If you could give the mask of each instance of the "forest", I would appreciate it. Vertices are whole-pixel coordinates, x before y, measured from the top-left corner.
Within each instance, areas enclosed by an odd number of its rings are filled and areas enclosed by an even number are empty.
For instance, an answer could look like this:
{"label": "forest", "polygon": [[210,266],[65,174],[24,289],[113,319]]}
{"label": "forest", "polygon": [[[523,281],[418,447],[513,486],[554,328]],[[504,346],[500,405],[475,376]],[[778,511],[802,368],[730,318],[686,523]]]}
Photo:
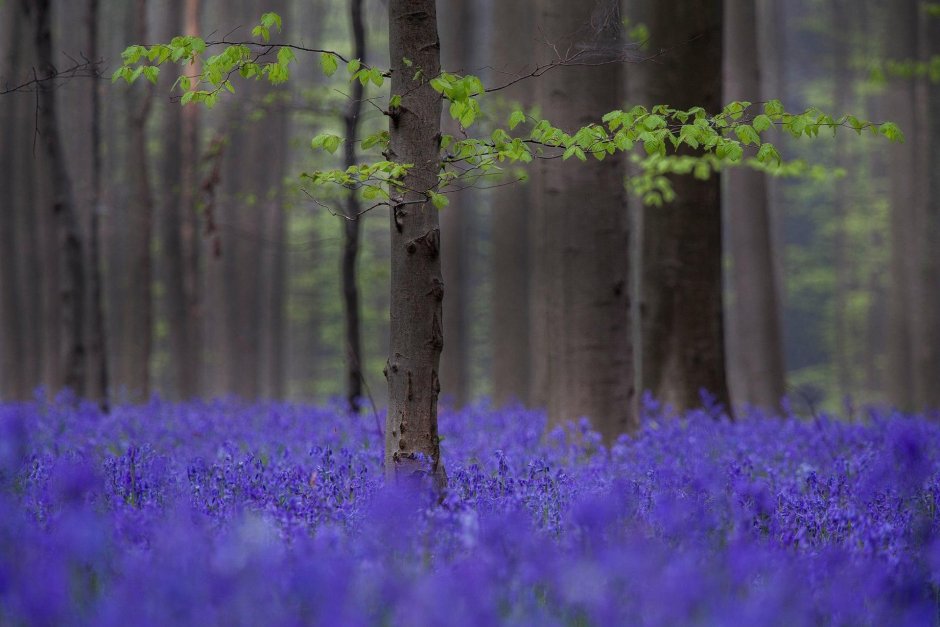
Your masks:
{"label": "forest", "polygon": [[940,184],[940,122],[940,4],[920,0],[0,0],[0,625],[273,625],[940,624]]}

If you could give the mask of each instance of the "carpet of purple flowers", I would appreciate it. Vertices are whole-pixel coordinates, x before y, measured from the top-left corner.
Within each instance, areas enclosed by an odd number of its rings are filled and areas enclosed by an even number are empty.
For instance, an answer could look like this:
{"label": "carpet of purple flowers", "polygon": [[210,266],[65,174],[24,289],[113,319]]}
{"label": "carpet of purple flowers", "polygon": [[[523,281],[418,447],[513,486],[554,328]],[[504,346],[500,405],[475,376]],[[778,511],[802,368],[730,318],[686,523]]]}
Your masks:
{"label": "carpet of purple flowers", "polygon": [[374,416],[350,417],[336,407],[216,402],[118,407],[105,416],[89,405],[76,409],[60,399],[0,406],[0,625],[613,625],[878,625],[937,624],[940,595],[940,423],[875,412],[859,420],[743,417],[733,424],[702,411],[669,418],[648,402],[642,432],[605,449],[585,425],[545,434],[545,418],[538,412],[480,406],[440,416],[450,488],[442,505],[429,491],[383,488],[379,437]]}

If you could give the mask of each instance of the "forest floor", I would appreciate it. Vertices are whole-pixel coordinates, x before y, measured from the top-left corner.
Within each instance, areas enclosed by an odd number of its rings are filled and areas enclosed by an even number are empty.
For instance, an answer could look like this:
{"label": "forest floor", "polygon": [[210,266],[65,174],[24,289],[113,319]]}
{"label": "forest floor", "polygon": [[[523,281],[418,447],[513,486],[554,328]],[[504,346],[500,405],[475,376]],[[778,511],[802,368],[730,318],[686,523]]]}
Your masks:
{"label": "forest floor", "polygon": [[546,434],[544,414],[519,408],[495,410],[483,404],[441,416],[442,449],[450,480],[444,502],[419,486],[406,490],[383,486],[381,445],[374,415],[350,416],[337,407],[215,402],[118,407],[105,416],[95,408],[48,400],[0,406],[0,619],[2,625],[490,625],[665,625],[936,624],[940,594],[940,425],[918,417],[872,413],[863,421],[746,416],[734,424],[703,412],[665,418],[656,407],[647,407],[642,430],[606,449],[584,423]]}

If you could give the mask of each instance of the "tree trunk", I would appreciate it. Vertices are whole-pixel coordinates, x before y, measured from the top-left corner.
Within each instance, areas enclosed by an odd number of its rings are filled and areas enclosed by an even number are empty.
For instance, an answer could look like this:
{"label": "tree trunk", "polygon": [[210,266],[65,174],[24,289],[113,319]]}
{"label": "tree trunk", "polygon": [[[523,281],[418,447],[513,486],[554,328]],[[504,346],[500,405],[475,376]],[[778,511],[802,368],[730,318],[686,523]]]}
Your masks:
{"label": "tree trunk", "polygon": [[[285,292],[286,266],[285,245],[284,184],[286,173],[289,141],[288,126],[288,111],[289,91],[279,86],[273,90],[273,101],[267,108],[264,138],[256,146],[257,155],[267,150],[269,155],[261,181],[262,240],[259,327],[259,392],[263,397],[272,399],[281,398],[284,390]],[[263,5],[265,9],[285,15],[288,9],[286,0],[270,0]],[[279,42],[285,40],[281,34],[275,34],[272,40]]]}
{"label": "tree trunk", "polygon": [[[848,302],[854,285],[849,246],[848,217],[851,207],[849,174],[836,181],[834,204],[834,224],[835,228],[832,245],[836,278],[832,304],[833,308],[833,360],[836,386],[841,402],[849,401],[855,393],[853,360],[850,353],[850,324]],[[845,0],[833,0],[830,28],[839,29],[834,54],[833,78],[835,110],[846,111],[852,109],[854,91],[849,63],[852,50],[849,34],[855,30],[849,26],[853,21],[848,12],[856,10]],[[847,137],[837,137],[837,166],[848,173],[852,173],[853,159]]]}
{"label": "tree trunk", "polygon": [[[543,162],[539,206],[534,219],[534,265],[532,314],[538,319],[533,326],[543,336],[533,345],[545,351],[541,356],[534,355],[543,365],[549,423],[557,426],[586,415],[608,443],[637,428],[630,314],[629,230],[624,181],[626,172],[622,158],[609,155],[603,162],[551,159]],[[606,2],[559,3],[543,0],[539,14],[539,26],[556,49],[580,53],[583,65],[555,69],[538,79],[539,100],[548,118],[561,128],[573,130],[600,119],[603,114],[622,106],[622,63],[608,63],[620,53],[620,14]]]}
{"label": "tree trunk", "polygon": [[402,189],[391,188],[390,236],[391,240],[390,346],[386,371],[389,387],[389,401],[385,432],[385,470],[390,478],[421,472],[426,461],[440,488],[446,484],[446,474],[441,460],[437,424],[437,402],[440,389],[439,364],[443,341],[442,304],[444,289],[441,271],[438,210],[429,202],[428,192],[437,186],[441,162],[440,151],[442,99],[428,82],[441,71],[435,0],[389,0],[389,47],[392,72],[391,94],[401,96],[401,106],[390,119],[389,160],[413,166],[404,178]]}
{"label": "tree trunk", "polygon": [[[476,196],[471,188],[450,197],[450,203],[441,216],[442,271],[448,297],[444,303],[444,334],[448,338],[441,357],[441,387],[443,397],[458,408],[470,401],[471,373],[471,349],[470,326],[472,296],[470,292],[470,240]],[[440,16],[442,47],[442,61],[445,71],[467,74],[479,66],[475,57],[479,31],[477,27],[481,1],[477,0],[452,0],[441,4]],[[446,134],[461,138],[459,124],[445,111],[443,125]]]}
{"label": "tree trunk", "polygon": [[[346,197],[346,218],[343,222],[344,238],[341,264],[345,327],[345,341],[347,369],[346,378],[347,403],[350,411],[357,414],[360,410],[363,378],[363,357],[360,325],[361,311],[357,269],[360,241],[361,224],[359,215],[361,208],[357,191],[350,189]],[[365,87],[357,80],[353,80],[350,98],[345,115],[345,126],[344,167],[356,166],[358,160],[356,148],[359,139],[360,117]],[[349,0],[351,27],[353,38],[353,57],[366,64],[366,36],[362,0]]]}
{"label": "tree trunk", "polygon": [[[893,278],[890,282],[888,299],[887,384],[888,399],[894,406],[907,410],[914,409],[914,388],[915,374],[913,369],[914,327],[912,321],[914,302],[913,290],[916,283],[916,254],[911,254],[911,243],[917,240],[916,220],[921,211],[921,197],[917,192],[922,182],[918,180],[916,163],[921,121],[917,115],[915,81],[910,78],[889,77],[884,107],[890,118],[902,128],[906,135],[906,142],[885,147],[888,152],[891,240],[890,273]],[[917,59],[917,15],[920,4],[917,0],[901,0],[893,9],[887,12],[887,59],[897,61]]]}
{"label": "tree trunk", "polygon": [[[128,263],[126,270],[117,270],[124,276],[124,287],[120,301],[122,305],[120,313],[124,318],[120,349],[121,363],[117,378],[130,399],[145,400],[150,394],[150,364],[153,328],[152,273],[151,249],[153,225],[153,199],[150,177],[150,159],[148,147],[147,126],[152,106],[153,92],[151,85],[131,96],[127,116],[127,129],[130,146],[130,197],[123,209],[126,215]],[[147,0],[136,0],[129,16],[132,41],[145,42],[149,40],[147,24]]]}
{"label": "tree trunk", "polygon": [[[914,349],[915,394],[917,409],[940,410],[940,290],[937,285],[940,280],[940,254],[937,250],[937,243],[940,239],[940,179],[935,175],[940,167],[940,88],[935,81],[925,86],[925,120],[927,120],[925,156],[927,185],[927,201],[920,222],[917,226],[920,235],[916,251],[918,262],[918,302],[916,308],[919,312]],[[922,54],[927,61],[936,58],[940,53],[940,20],[925,15],[925,10],[920,11],[925,20]]]}
{"label": "tree trunk", "polygon": [[[60,333],[59,342],[62,383],[79,395],[84,391],[87,372],[84,330],[85,277],[82,238],[60,134],[54,86],[50,80],[39,85],[38,103],[39,107],[38,121],[47,160],[49,180],[48,185],[59,251],[60,270],[58,307]],[[32,18],[35,48],[40,77],[50,77],[56,73],[53,59],[51,35],[51,9],[49,0],[24,0],[23,7]]]}
{"label": "tree trunk", "polygon": [[[494,403],[502,405],[515,401],[531,404],[531,389],[529,297],[529,224],[531,217],[533,184],[527,183],[494,188],[491,196],[492,212],[492,274],[491,334],[493,355],[492,374],[492,391]],[[501,84],[533,69],[533,48],[536,44],[532,0],[519,0],[509,3],[499,3],[491,10],[492,58],[494,81]],[[532,105],[531,86],[519,84],[502,91],[508,103],[518,103],[525,107]]]}
{"label": "tree trunk", "polygon": [[[90,86],[90,112],[91,192],[88,234],[89,249],[88,254],[88,304],[89,322],[88,353],[89,375],[87,386],[87,396],[97,401],[103,410],[108,410],[109,374],[105,335],[100,227],[100,218],[102,191],[101,180],[102,165],[101,152],[101,85],[95,83]],[[98,38],[99,0],[88,0],[86,19],[89,50],[88,55],[92,61],[98,61],[99,53]]]}
{"label": "tree trunk", "polygon": [[[199,365],[197,300],[198,272],[198,250],[196,206],[198,159],[198,105],[180,107],[176,102],[167,102],[164,113],[163,180],[162,208],[159,222],[160,230],[165,310],[168,340],[170,377],[167,381],[169,397],[181,400],[193,398],[199,394]],[[181,33],[198,35],[199,0],[173,0],[167,10],[167,39]],[[199,72],[199,67],[187,66],[179,70],[178,75]]]}
{"label": "tree trunk", "polygon": [[[662,401],[681,411],[701,405],[704,390],[725,406],[730,407],[726,376],[723,331],[721,206],[719,176],[704,182],[684,175],[672,179],[676,200],[663,206],[647,208],[643,215],[642,286],[643,359],[642,386]],[[680,109],[700,106],[713,113],[721,109],[722,3],[709,0],[672,0],[652,3],[649,25],[654,47],[662,52],[659,62],[647,68],[650,100]]]}
{"label": "tree trunk", "polygon": [[[18,155],[15,135],[17,107],[15,101],[5,103],[0,112],[0,208],[0,249],[7,251],[5,260],[0,265],[0,383],[0,398],[7,400],[24,400],[28,397],[30,384],[26,380],[21,361],[26,354],[26,338],[22,332],[22,310],[18,296],[21,291],[17,269],[19,259],[15,253],[16,245],[16,222],[17,214],[14,165]],[[16,79],[13,71],[19,71],[19,56],[20,36],[14,7],[0,7],[3,30],[0,36],[0,49],[3,56],[0,60],[0,76],[12,83]],[[6,99],[15,99],[16,95],[11,93]]]}
{"label": "tree trunk", "polygon": [[[766,175],[746,168],[730,168],[725,175],[725,199],[732,260],[732,277],[733,297],[729,317],[734,323],[731,331],[736,349],[731,356],[738,364],[737,371],[743,374],[732,388],[735,402],[771,410],[778,409],[785,392],[785,372],[784,368]],[[725,0],[725,101],[762,102],[761,92],[759,54],[757,39],[757,8],[754,0]]]}

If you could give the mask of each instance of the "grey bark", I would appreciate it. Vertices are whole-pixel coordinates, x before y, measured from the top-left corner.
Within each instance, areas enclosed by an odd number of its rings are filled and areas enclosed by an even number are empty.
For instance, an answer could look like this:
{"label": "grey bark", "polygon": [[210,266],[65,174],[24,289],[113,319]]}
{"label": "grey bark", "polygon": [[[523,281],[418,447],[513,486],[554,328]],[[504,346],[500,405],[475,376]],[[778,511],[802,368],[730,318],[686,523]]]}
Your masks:
{"label": "grey bark", "polygon": [[[357,267],[360,244],[361,223],[359,214],[362,209],[356,191],[352,189],[347,192],[345,214],[347,219],[343,220],[344,238],[341,265],[345,325],[346,371],[346,391],[348,407],[352,413],[359,413],[362,394],[363,372],[363,359],[361,329],[361,311]],[[344,165],[348,167],[356,165],[358,160],[356,148],[359,134],[364,88],[360,81],[352,81],[352,90],[344,119],[346,139],[344,149]],[[351,30],[353,37],[353,57],[367,64],[366,37],[362,0],[349,0]]]}
{"label": "grey bark", "polygon": [[[732,257],[731,278],[733,297],[728,318],[734,322],[730,329],[736,350],[729,356],[738,363],[735,370],[743,375],[732,383],[734,402],[776,411],[785,392],[785,372],[782,350],[781,327],[774,267],[774,256],[766,176],[762,173],[744,168],[732,168],[725,173],[725,207],[730,235],[729,248]],[[761,102],[761,73],[757,34],[757,8],[754,0],[725,0],[725,101]]]}
{"label": "grey bark", "polygon": [[[58,118],[57,104],[52,82],[47,80],[39,86],[39,129],[47,163],[49,207],[54,220],[60,267],[58,300],[55,307],[59,327],[58,360],[60,367],[54,371],[53,383],[59,383],[57,375],[61,373],[61,384],[79,394],[84,391],[87,372],[84,321],[85,275],[82,237],[69,175],[66,165]],[[54,76],[55,72],[52,49],[51,8],[49,0],[24,0],[22,7],[31,18],[36,58],[40,77]]]}
{"label": "grey bark", "polygon": [[[643,214],[642,322],[643,344],[642,387],[679,411],[699,406],[703,389],[715,397],[718,402],[730,407],[726,378],[722,300],[722,251],[720,185],[717,175],[703,182],[687,176],[672,178],[677,200],[662,207],[647,208]],[[710,0],[656,1],[650,8],[649,26],[654,49],[663,52],[657,64],[645,68],[651,101],[681,109],[700,106],[709,111],[721,110],[722,3]]]}
{"label": "grey bark", "polygon": [[[637,428],[630,312],[629,228],[624,185],[625,167],[622,158],[609,156],[603,162],[553,159],[544,160],[540,183],[540,203],[533,219],[533,251],[532,314],[536,319],[532,329],[539,335],[533,346],[542,352],[533,356],[546,400],[550,424],[557,425],[586,415],[608,442]],[[608,63],[620,54],[620,12],[610,2],[558,3],[545,0],[540,5],[539,26],[556,49],[580,52],[584,65],[558,68],[540,77],[536,88],[546,117],[562,128],[572,130],[599,120],[604,113],[622,107],[622,63]]]}
{"label": "grey bark", "polygon": [[401,105],[390,117],[389,160],[413,165],[403,180],[403,190],[391,189],[390,239],[391,243],[390,344],[386,373],[389,387],[389,402],[385,430],[385,473],[392,479],[422,470],[421,459],[428,463],[438,485],[444,487],[446,475],[441,459],[437,425],[437,403],[440,390],[439,367],[443,339],[442,306],[444,287],[441,274],[439,221],[437,209],[430,203],[427,194],[437,186],[441,162],[440,151],[442,98],[430,87],[429,80],[441,71],[435,0],[389,0],[389,47],[392,72],[391,95],[401,95]]}
{"label": "grey bark", "polygon": [[[17,157],[17,147],[15,134],[17,106],[15,101],[4,103],[0,113],[0,190],[0,250],[6,251],[6,259],[0,266],[0,382],[0,396],[4,399],[25,399],[29,392],[27,379],[19,361],[26,355],[26,338],[22,332],[22,310],[18,298],[21,291],[17,269],[19,258],[15,253],[16,245],[16,223],[17,213],[14,165]],[[3,57],[0,63],[0,88],[4,88],[4,83],[14,81],[14,71],[19,69],[20,39],[14,7],[0,7],[4,31],[0,37],[0,45]]]}

